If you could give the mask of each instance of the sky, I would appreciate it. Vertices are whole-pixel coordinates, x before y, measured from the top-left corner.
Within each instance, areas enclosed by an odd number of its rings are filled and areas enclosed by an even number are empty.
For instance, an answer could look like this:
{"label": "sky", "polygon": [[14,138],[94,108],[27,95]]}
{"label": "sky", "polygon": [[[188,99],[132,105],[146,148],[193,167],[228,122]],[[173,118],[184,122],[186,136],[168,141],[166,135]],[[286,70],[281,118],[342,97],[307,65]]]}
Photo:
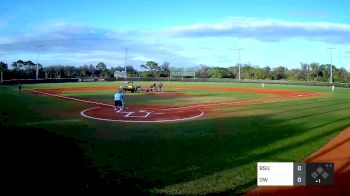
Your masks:
{"label": "sky", "polygon": [[[350,71],[350,16],[349,11],[350,5],[349,1],[329,0],[252,0],[248,1],[238,0],[80,0],[74,1],[70,0],[0,0],[0,60],[9,64],[20,59],[39,62],[45,66],[50,65],[73,65],[78,66],[103,62],[109,67],[124,66],[126,61],[137,69],[147,61],[156,61],[160,65],[165,61],[169,62],[171,67],[197,67],[201,65],[227,67],[233,66],[240,62],[262,67],[268,66],[272,67],[283,66],[290,68],[299,68],[301,63],[308,63],[317,62],[321,64],[327,64],[331,63],[338,67],[343,67]],[[331,50],[327,48],[336,48]]]}

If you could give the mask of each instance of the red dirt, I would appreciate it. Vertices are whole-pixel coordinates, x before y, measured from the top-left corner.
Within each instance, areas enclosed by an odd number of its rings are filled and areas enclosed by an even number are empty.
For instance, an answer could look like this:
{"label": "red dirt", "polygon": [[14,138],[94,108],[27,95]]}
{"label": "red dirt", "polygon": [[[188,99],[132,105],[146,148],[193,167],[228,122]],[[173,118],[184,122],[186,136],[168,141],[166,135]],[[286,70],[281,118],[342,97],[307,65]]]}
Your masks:
{"label": "red dirt", "polygon": [[[83,116],[102,120],[119,121],[146,122],[144,121],[155,122],[159,122],[181,120],[189,119],[201,116],[202,110],[209,112],[213,115],[214,111],[210,111],[212,108],[239,105],[255,104],[260,103],[276,101],[293,98],[304,98],[308,97],[319,96],[320,93],[271,89],[257,88],[245,88],[223,87],[197,86],[166,86],[166,89],[173,89],[177,88],[199,90],[225,91],[232,92],[245,92],[265,94],[269,94],[273,97],[251,100],[241,100],[207,103],[176,107],[166,106],[133,106],[121,113],[115,113],[112,104],[106,104],[72,98],[61,95],[65,92],[80,92],[85,91],[108,90],[117,90],[117,87],[113,86],[102,86],[98,87],[83,87],[67,88],[45,89],[36,90],[35,93],[42,93],[66,99],[70,99],[76,101],[84,102],[90,105],[99,106],[99,108],[92,109],[84,112]],[[169,92],[166,91],[162,92],[149,92],[149,95],[156,96],[175,97],[184,95],[180,92]],[[142,114],[138,114],[140,110],[151,113],[145,117],[135,117],[138,116],[146,116]],[[128,115],[131,111],[132,114]],[[171,110],[164,110],[169,109]]]}
{"label": "red dirt", "polygon": [[[277,89],[253,88],[246,88],[226,87],[222,87],[202,86],[166,86],[166,88],[171,88],[169,89],[176,88],[188,89],[201,90],[206,90],[219,91],[238,92],[247,92],[263,94],[272,94],[278,96],[294,96],[300,94],[305,94],[305,92],[303,91],[293,91]],[[319,93],[314,93],[317,94]]]}
{"label": "red dirt", "polygon": [[[204,114],[202,111],[214,113],[211,108],[248,104],[252,104],[276,101],[292,98],[291,99],[312,97],[321,95],[320,93],[269,89],[221,87],[175,86],[166,86],[166,89],[183,88],[187,89],[214,90],[234,92],[248,92],[266,94],[271,94],[273,98],[267,98],[251,100],[230,101],[206,104],[201,104],[177,107],[153,106],[133,106],[122,112],[115,112],[113,105],[94,103],[84,103],[88,105],[97,106],[96,108],[90,108],[80,113],[89,118],[99,118],[99,120],[133,122],[163,122],[183,120],[199,117]],[[331,186],[310,186],[288,187],[258,187],[247,193],[247,195],[311,195],[350,195],[349,183],[350,177],[350,127],[318,151],[305,160],[307,162],[335,162],[335,185]],[[91,91],[102,90],[115,90],[118,88],[110,86],[108,87],[88,87],[70,88],[50,89],[38,90],[34,93],[50,93],[46,95],[58,96],[67,100],[72,98],[60,95],[64,92]],[[168,96],[176,96],[182,93],[169,93]],[[84,102],[85,100],[74,99],[78,101]],[[158,96],[157,93],[152,95]]]}
{"label": "red dirt", "polygon": [[[185,89],[202,90],[222,91],[235,92],[248,92],[264,94],[273,94],[277,96],[293,96],[297,95],[301,93],[306,93],[303,91],[293,91],[277,89],[253,88],[244,88],[226,87],[222,87],[202,86],[166,86],[162,89],[165,89],[164,93],[168,88],[172,89],[177,88]],[[62,94],[65,92],[78,92],[87,91],[108,90],[116,90],[116,92],[119,88],[115,86],[99,86],[97,87],[83,87],[65,88],[43,89],[39,90],[41,91],[48,92],[56,94]],[[321,95],[318,93],[312,93],[308,92],[308,94]]]}
{"label": "red dirt", "polygon": [[313,154],[306,158],[305,162],[334,162],[335,168],[335,174],[334,178],[335,184],[330,186],[272,186],[258,187],[247,193],[246,195],[252,196],[265,195],[285,195],[289,196],[294,195],[302,196],[311,195],[323,196],[334,195],[350,195],[350,154],[350,126],[340,134],[326,145]]}
{"label": "red dirt", "polygon": [[169,109],[152,108],[144,109],[128,109],[121,111],[115,111],[113,107],[101,107],[85,111],[84,115],[94,118],[102,118],[107,121],[122,121],[126,122],[130,121],[147,122],[161,122],[176,121],[190,119],[204,114],[201,110],[191,108],[183,109],[175,109],[177,108]]}

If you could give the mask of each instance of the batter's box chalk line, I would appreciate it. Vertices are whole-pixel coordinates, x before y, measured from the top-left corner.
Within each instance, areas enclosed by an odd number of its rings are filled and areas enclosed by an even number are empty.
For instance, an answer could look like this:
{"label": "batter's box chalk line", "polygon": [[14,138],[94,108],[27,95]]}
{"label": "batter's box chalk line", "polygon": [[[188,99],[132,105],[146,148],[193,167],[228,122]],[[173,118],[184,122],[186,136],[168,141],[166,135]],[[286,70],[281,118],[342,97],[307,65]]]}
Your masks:
{"label": "batter's box chalk line", "polygon": [[[264,103],[273,101],[278,100],[278,96],[277,98],[251,100],[239,101],[235,103],[221,103],[203,104],[188,106],[176,107],[159,109],[162,111],[180,110],[184,109],[185,110],[192,108],[198,110],[200,114],[196,114],[192,116],[186,117],[181,118],[177,117],[174,119],[151,119],[156,115],[162,115],[166,116],[167,113],[163,113],[158,111],[154,111],[150,112],[144,109],[140,109],[139,111],[126,111],[118,110],[114,112],[126,114],[119,116],[126,119],[112,119],[101,117],[96,117],[85,114],[89,111],[101,108],[102,107],[95,107],[84,110],[80,112],[81,116],[92,119],[113,122],[135,122],[148,123],[171,122],[187,120],[198,118],[204,115],[204,112],[199,107],[217,106],[226,105],[226,104],[231,105],[235,105],[241,103],[252,103],[259,102]],[[106,107],[116,107],[113,105],[92,101],[85,100],[52,93],[45,92],[31,89],[27,89],[27,91],[40,94],[66,99],[68,100],[81,102]],[[314,96],[312,94],[304,93],[302,94],[298,94],[293,96],[279,97],[279,99],[283,99],[285,100],[300,97]],[[139,120],[136,118],[142,118],[145,120]],[[139,115],[140,113],[144,113],[143,115]]]}
{"label": "batter's box chalk line", "polygon": [[[91,116],[87,114],[86,113],[86,112],[97,109],[99,109],[102,107],[95,107],[87,109],[86,109],[80,112],[81,116],[91,119],[104,121],[113,122],[121,122],[140,123],[155,123],[174,122],[188,120],[195,119],[200,117],[204,115],[204,112],[198,108],[199,114],[193,116],[181,118],[169,119],[164,119],[154,120],[147,118],[144,119],[146,120],[130,120],[133,118],[129,118],[129,120],[126,119],[128,118],[122,119],[112,119],[106,118],[100,117],[102,118],[96,117]],[[131,112],[124,112],[128,114],[129,114],[129,117],[133,117],[128,113],[133,113]],[[166,113],[161,113],[164,114]],[[135,117],[137,116],[132,116]],[[161,114],[160,112],[159,114]]]}
{"label": "batter's box chalk line", "polygon": [[[151,113],[152,112],[148,112],[145,110],[133,111],[127,112],[129,111],[124,111],[121,109],[120,109],[117,111],[116,112],[121,114],[125,114],[125,116],[123,117],[128,118],[147,118]],[[143,113],[143,115],[136,115],[140,113]]]}
{"label": "batter's box chalk line", "polygon": [[[128,118],[133,118],[137,117],[146,118],[152,113],[149,112],[122,112],[120,113],[125,113],[127,114],[123,117]],[[144,115],[134,115],[138,113],[144,113]]]}

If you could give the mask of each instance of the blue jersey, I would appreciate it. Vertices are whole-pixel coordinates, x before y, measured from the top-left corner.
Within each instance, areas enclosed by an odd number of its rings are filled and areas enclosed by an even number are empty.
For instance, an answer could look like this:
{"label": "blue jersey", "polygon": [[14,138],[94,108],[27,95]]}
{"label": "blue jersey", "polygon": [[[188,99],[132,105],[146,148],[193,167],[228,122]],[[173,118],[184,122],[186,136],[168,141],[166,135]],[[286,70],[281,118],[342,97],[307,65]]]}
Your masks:
{"label": "blue jersey", "polygon": [[116,101],[118,100],[123,101],[124,97],[124,95],[120,93],[116,93],[114,96],[115,101]]}

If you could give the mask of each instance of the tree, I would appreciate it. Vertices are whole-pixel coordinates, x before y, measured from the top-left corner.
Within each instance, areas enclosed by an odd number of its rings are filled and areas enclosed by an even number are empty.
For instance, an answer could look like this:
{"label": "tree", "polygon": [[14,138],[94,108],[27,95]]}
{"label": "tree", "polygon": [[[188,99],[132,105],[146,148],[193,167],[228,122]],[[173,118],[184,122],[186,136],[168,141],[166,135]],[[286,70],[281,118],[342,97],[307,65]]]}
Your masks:
{"label": "tree", "polygon": [[227,78],[231,77],[231,74],[229,70],[230,69],[218,67],[213,67],[215,68],[211,68],[211,76],[209,77],[216,78]]}
{"label": "tree", "polygon": [[79,76],[84,78],[85,77],[91,77],[93,73],[88,65],[85,65],[79,68],[80,69],[80,73]]}
{"label": "tree", "polygon": [[108,73],[107,67],[105,63],[101,62],[96,65],[95,75],[96,75],[100,77],[105,77]]}
{"label": "tree", "polygon": [[135,70],[133,66],[129,65],[127,67],[126,65],[127,76],[130,77],[137,77],[138,75],[138,71],[136,69]]}
{"label": "tree", "polygon": [[321,77],[321,79],[324,83],[325,82],[329,81],[330,73],[330,64],[322,64],[320,67],[320,73],[319,73]]}
{"label": "tree", "polygon": [[272,79],[272,77],[271,68],[269,66],[265,66],[267,67],[262,68],[262,79]]}
{"label": "tree", "polygon": [[94,67],[91,63],[88,68],[88,69],[91,74],[90,76],[94,76],[95,70],[96,70],[95,65]]}
{"label": "tree", "polygon": [[262,69],[258,67],[254,67],[253,71],[254,77],[254,79],[263,79],[263,70]]}
{"label": "tree", "polygon": [[31,61],[25,61],[27,62],[23,62],[24,69],[33,70],[31,69],[36,69],[36,64]]}
{"label": "tree", "polygon": [[105,63],[101,62],[97,64],[96,67],[97,70],[102,70],[100,71],[107,69],[107,67]]}
{"label": "tree", "polygon": [[316,82],[319,78],[320,74],[320,67],[319,63],[316,63],[314,62],[310,64],[310,68],[311,68],[310,72],[310,76],[312,80],[316,80]]}
{"label": "tree", "polygon": [[7,63],[5,63],[1,61],[0,64],[0,72],[3,72],[8,69],[8,67]]}
{"label": "tree", "polygon": [[142,64],[141,67],[147,70],[148,70],[148,72],[149,76],[153,77],[157,77],[158,73],[160,70],[160,66],[157,65],[159,64],[153,61],[147,61],[146,64]]}
{"label": "tree", "polygon": [[170,76],[170,63],[168,62],[164,62],[160,68],[160,77],[166,77]]}
{"label": "tree", "polygon": [[302,76],[302,73],[300,69],[292,69],[288,71],[288,75],[287,73],[289,79],[292,80],[301,80]]}
{"label": "tree", "polygon": [[14,70],[19,71],[17,70],[23,69],[21,68],[25,65],[24,64],[23,60],[17,60],[17,61],[12,63],[11,66],[12,66]]}
{"label": "tree", "polygon": [[236,78],[238,75],[238,66],[232,66],[234,67],[229,67],[228,70],[230,74],[231,78]]}
{"label": "tree", "polygon": [[204,65],[200,65],[200,69],[196,72],[196,76],[200,78],[209,78],[212,74],[211,70],[208,66]]}
{"label": "tree", "polygon": [[254,71],[253,73],[254,66],[253,68],[250,64],[246,64],[242,67],[241,68],[241,78],[248,79],[254,79]]}
{"label": "tree", "polygon": [[276,79],[278,80],[282,79],[287,78],[287,73],[288,69],[286,67],[280,66],[276,68],[275,67],[276,75]]}
{"label": "tree", "polygon": [[349,83],[350,81],[350,72],[346,72],[348,71],[344,68],[342,67],[336,72],[338,79],[339,77],[339,82]]}
{"label": "tree", "polygon": [[213,78],[223,78],[223,73],[221,69],[222,68],[216,67],[215,68],[211,68],[211,73],[212,73],[210,77]]}
{"label": "tree", "polygon": [[44,66],[43,71],[45,75],[46,80],[48,78],[52,78],[53,74],[54,76],[54,71],[52,66],[47,66],[49,67],[45,67]]}
{"label": "tree", "polygon": [[310,72],[309,71],[309,66],[310,68],[309,64],[305,63],[300,63],[301,67],[302,77],[301,79],[303,80],[307,80],[305,81],[309,80],[309,76]]}
{"label": "tree", "polygon": [[56,79],[57,78],[61,78],[64,73],[64,66],[60,65],[55,65],[57,66],[53,66],[53,71]]}
{"label": "tree", "polygon": [[2,85],[3,77],[3,72],[7,70],[8,66],[7,64],[1,61],[0,64],[0,75],[1,79],[0,77],[1,83]]}
{"label": "tree", "polygon": [[337,82],[346,82],[350,81],[348,79],[348,73],[345,68],[341,67],[340,69],[335,69],[333,73],[334,73],[334,81]]}
{"label": "tree", "polygon": [[76,67],[72,66],[65,66],[64,68],[63,66],[63,70],[64,74],[63,77],[72,78],[74,78],[78,76],[79,71]]}

